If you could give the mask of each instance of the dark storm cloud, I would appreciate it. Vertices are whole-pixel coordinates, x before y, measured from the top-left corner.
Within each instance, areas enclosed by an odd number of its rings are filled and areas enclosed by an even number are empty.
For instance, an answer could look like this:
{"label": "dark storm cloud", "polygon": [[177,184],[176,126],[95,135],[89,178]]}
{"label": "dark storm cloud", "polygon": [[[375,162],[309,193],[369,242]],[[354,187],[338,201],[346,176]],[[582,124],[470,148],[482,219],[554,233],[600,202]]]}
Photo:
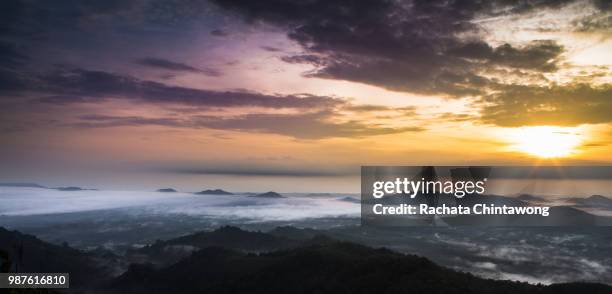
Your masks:
{"label": "dark storm cloud", "polygon": [[448,53],[455,56],[470,59],[486,61],[489,65],[507,65],[515,68],[528,69],[540,71],[552,71],[557,69],[557,64],[555,60],[563,51],[563,47],[551,41],[535,41],[521,48],[516,48],[507,44],[494,48],[483,42],[476,42],[468,43],[452,49]]}
{"label": "dark storm cloud", "polygon": [[[521,72],[521,77],[535,76],[545,72],[553,72],[562,66],[563,47],[551,40],[539,40],[521,45],[504,44],[492,45],[483,41],[476,21],[482,18],[524,13],[542,8],[558,8],[572,1],[554,1],[550,0],[518,1],[503,0],[489,1],[467,0],[436,1],[414,0],[399,1],[391,0],[311,0],[307,1],[289,0],[256,1],[240,0],[213,0],[216,6],[204,1],[177,0],[169,2],[154,0],[132,1],[84,1],[68,0],[46,1],[7,0],[0,2],[0,91],[11,94],[36,93],[46,103],[65,104],[120,99],[154,103],[182,104],[197,107],[237,107],[246,106],[308,109],[314,112],[320,109],[356,108],[337,98],[311,95],[271,95],[233,91],[215,91],[174,86],[109,72],[75,69],[42,74],[41,61],[55,60],[40,52],[65,49],[62,53],[79,61],[79,50],[97,50],[96,45],[109,43],[109,47],[100,48],[100,54],[114,58],[114,43],[159,40],[165,40],[195,28],[219,37],[228,36],[226,18],[219,10],[234,12],[250,24],[265,23],[283,29],[290,39],[301,45],[303,52],[281,57],[284,62],[312,64],[314,69],[305,76],[354,81],[399,91],[455,97],[478,96],[483,100],[483,122],[503,125],[534,124],[533,119],[501,110],[506,105],[527,113],[542,113],[540,104],[511,100],[531,98],[515,89],[524,87],[535,93],[540,101],[553,101],[545,93],[546,89],[553,88],[563,95],[582,95],[560,99],[574,105],[555,105],[545,112],[547,122],[556,118],[565,123],[585,123],[609,121],[599,108],[589,105],[601,105],[598,96],[573,89],[574,85],[542,87],[506,84],[501,80],[485,75],[487,71]],[[179,62],[156,57],[145,57],[137,60],[139,64],[176,73],[185,72],[217,76],[222,74],[214,69],[200,68],[183,59]],[[575,24],[577,30],[610,30],[609,1],[593,0],[594,6],[601,11]],[[593,111],[592,116],[585,113],[561,119],[571,107],[585,111]],[[263,50],[281,53],[283,48],[263,46]],[[27,64],[36,74],[30,74],[20,69]],[[39,56],[30,55],[32,49],[38,49]],[[149,56],[149,52],[136,56]]]}
{"label": "dark storm cloud", "polygon": [[571,126],[586,123],[612,123],[612,86],[608,85],[600,86],[592,86],[588,84],[571,84],[569,85],[547,87],[514,85],[504,86],[498,93],[487,96],[483,101],[482,115],[481,120],[485,122],[501,126],[510,127],[529,125],[556,125]]}
{"label": "dark storm cloud", "polygon": [[317,55],[309,54],[301,54],[303,55],[282,56],[281,58],[284,62],[296,64],[302,63],[309,64],[319,67],[324,66],[325,64],[325,60],[324,58]]}
{"label": "dark storm cloud", "polygon": [[48,103],[61,104],[84,102],[97,102],[108,99],[119,99],[140,101],[161,104],[181,104],[198,107],[242,107],[289,108],[304,108],[309,109],[330,108],[344,104],[343,100],[325,96],[317,96],[304,94],[300,95],[266,95],[257,93],[229,91],[215,91],[167,85],[159,82],[143,80],[128,76],[101,71],[93,71],[81,69],[72,69],[68,70],[60,70],[40,76],[31,91],[49,93],[47,97],[41,98],[40,101]]}
{"label": "dark storm cloud", "polygon": [[232,117],[204,116],[184,116],[180,119],[172,118],[151,118],[128,116],[87,115],[79,117],[80,121],[69,125],[77,127],[95,128],[150,125],[185,128],[206,128],[222,130],[243,131],[277,134],[302,139],[321,139],[337,137],[343,137],[352,138],[420,131],[425,130],[419,127],[409,127],[395,128],[376,125],[367,125],[357,121],[341,122],[333,122],[334,114],[327,112],[316,112],[318,113],[294,114],[249,114]]}
{"label": "dark storm cloud", "polygon": [[[484,106],[482,121],[500,125],[528,125],[540,123],[571,124],[610,122],[609,103],[602,100],[609,90],[575,85],[542,87],[516,84],[488,76],[487,72],[502,71],[522,77],[541,77],[541,73],[559,70],[564,47],[551,40],[536,40],[520,46],[505,44],[493,46],[478,38],[480,34],[476,21],[481,18],[520,14],[544,8],[559,8],[573,1],[347,1],[343,0],[281,1],[213,0],[221,7],[242,16],[247,22],[255,24],[261,22],[278,26],[286,31],[288,37],[301,45],[304,53],[281,57],[284,62],[309,64],[315,67],[304,76],[354,81],[406,92],[454,97],[476,96],[481,98]],[[574,29],[586,31],[596,27],[610,29],[610,6],[607,1],[594,1],[594,5],[599,11],[581,20]],[[582,1],[585,7],[590,1]],[[542,105],[550,106],[545,111]]]}
{"label": "dark storm cloud", "polygon": [[218,70],[207,68],[200,69],[183,63],[171,61],[166,59],[154,57],[147,57],[135,60],[135,63],[146,66],[156,68],[174,71],[179,71],[205,74],[205,75],[217,77],[223,75]]}
{"label": "dark storm cloud", "polygon": [[[221,7],[237,12],[250,22],[266,22],[286,28],[288,37],[297,42],[304,48],[306,54],[283,57],[285,61],[293,63],[308,63],[316,66],[316,70],[309,72],[308,76],[347,80],[371,84],[395,90],[428,94],[439,94],[455,96],[476,95],[492,82],[478,73],[485,67],[503,67],[528,69],[536,71],[550,71],[556,69],[556,60],[564,49],[551,41],[537,41],[522,47],[514,47],[509,44],[493,47],[481,41],[462,38],[458,34],[477,31],[472,21],[478,13],[492,13],[497,8],[508,4],[483,1],[275,1],[258,2],[237,0],[215,0]],[[516,11],[525,11],[537,7],[559,5],[559,1],[531,1],[527,3],[520,2],[511,7]]]}

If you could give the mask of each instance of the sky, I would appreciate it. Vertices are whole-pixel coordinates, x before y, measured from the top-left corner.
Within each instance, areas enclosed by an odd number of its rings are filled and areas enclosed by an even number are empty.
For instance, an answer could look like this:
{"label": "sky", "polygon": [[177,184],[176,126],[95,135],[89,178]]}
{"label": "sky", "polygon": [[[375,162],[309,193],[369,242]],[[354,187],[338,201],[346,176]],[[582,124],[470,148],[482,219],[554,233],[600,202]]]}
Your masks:
{"label": "sky", "polygon": [[608,0],[558,1],[350,1],[346,0],[270,1],[226,0],[47,1],[5,0],[0,6],[0,182],[37,182],[49,185],[81,185],[127,189],[173,186],[187,188],[210,187],[241,191],[358,191],[359,165],[529,165],[533,164],[610,165],[612,150],[612,11]]}

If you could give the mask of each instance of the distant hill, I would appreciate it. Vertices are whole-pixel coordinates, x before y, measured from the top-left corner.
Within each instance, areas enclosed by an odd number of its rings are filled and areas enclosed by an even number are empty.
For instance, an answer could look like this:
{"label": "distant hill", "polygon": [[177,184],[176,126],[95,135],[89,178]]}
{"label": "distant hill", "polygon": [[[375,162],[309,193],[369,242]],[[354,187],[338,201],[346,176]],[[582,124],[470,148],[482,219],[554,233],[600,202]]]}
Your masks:
{"label": "distant hill", "polygon": [[286,198],[286,197],[278,193],[271,191],[269,192],[254,195],[248,197],[266,198]]}
{"label": "distant hill", "polygon": [[111,269],[101,266],[101,264],[108,264],[108,260],[99,260],[97,256],[74,249],[68,246],[61,246],[48,243],[41,240],[33,236],[14,231],[10,231],[0,227],[0,251],[7,253],[9,257],[12,271],[18,268],[19,272],[38,272],[43,273],[62,272],[66,272],[70,274],[70,284],[71,288],[77,289],[86,285],[93,285],[102,281],[110,277]]}
{"label": "distant hill", "polygon": [[600,284],[580,283],[560,284],[548,286],[480,278],[468,273],[460,272],[439,266],[425,258],[412,255],[405,255],[385,249],[375,249],[352,243],[329,240],[309,245],[267,253],[251,254],[220,247],[209,247],[196,252],[190,256],[171,266],[160,269],[144,265],[130,266],[127,272],[112,281],[108,290],[120,293],[253,293],[328,293],[332,294],[353,293],[483,293],[515,294],[590,293],[612,293],[612,287]]}
{"label": "distant hill", "polygon": [[354,203],[361,203],[361,200],[353,197],[347,196],[346,197],[338,198],[339,201]]}
{"label": "distant hill", "polygon": [[0,187],[16,187],[31,188],[35,188],[52,189],[60,191],[75,191],[98,190],[96,189],[89,189],[76,186],[71,186],[61,187],[51,188],[34,183],[0,183]]}
{"label": "distant hill", "polygon": [[311,239],[319,235],[325,234],[325,232],[317,230],[310,228],[298,228],[291,226],[279,226],[267,233],[275,236],[287,238],[295,240],[306,240]]}
{"label": "distant hill", "polygon": [[249,252],[262,252],[294,247],[302,243],[282,236],[277,236],[260,232],[245,231],[235,227],[226,226],[210,232],[200,232],[164,241],[158,241],[151,245],[138,249],[128,251],[128,258],[134,262],[146,262],[164,265],[173,263],[187,256],[200,249],[208,247],[215,246]]}
{"label": "distant hill", "polygon": [[56,190],[61,191],[81,191],[85,189],[78,187],[74,186],[70,186],[68,187],[59,187],[55,188]]}
{"label": "distant hill", "polygon": [[542,198],[528,194],[522,194],[518,196],[517,195],[516,199],[529,202],[542,202],[546,200]]}
{"label": "distant hill", "polygon": [[158,189],[157,192],[168,193],[173,193],[178,191],[172,188],[160,188],[162,189]]}
{"label": "distant hill", "polygon": [[599,207],[612,209],[612,199],[609,198],[601,195],[592,195],[592,196],[585,198],[571,198],[568,200],[574,203],[578,206],[593,207]]}
{"label": "distant hill", "polygon": [[0,183],[0,187],[16,187],[33,188],[47,188],[47,187],[34,183]]}
{"label": "distant hill", "polygon": [[225,191],[221,189],[213,189],[215,190],[207,189],[209,190],[205,190],[198,192],[197,192],[193,194],[202,195],[233,195],[233,193]]}
{"label": "distant hill", "polygon": [[94,191],[98,189],[91,189],[83,188],[75,186],[68,186],[66,187],[60,187],[54,188],[55,190],[62,191]]}

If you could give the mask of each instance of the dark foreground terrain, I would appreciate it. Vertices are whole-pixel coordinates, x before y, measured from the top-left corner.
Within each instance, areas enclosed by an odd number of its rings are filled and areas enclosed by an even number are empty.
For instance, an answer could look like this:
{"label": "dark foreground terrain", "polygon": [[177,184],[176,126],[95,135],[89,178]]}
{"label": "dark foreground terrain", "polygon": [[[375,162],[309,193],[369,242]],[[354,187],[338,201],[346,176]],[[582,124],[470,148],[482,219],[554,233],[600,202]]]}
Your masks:
{"label": "dark foreground terrain", "polygon": [[[78,293],[335,293],[539,293],[612,293],[612,286],[592,283],[568,283],[545,286],[509,281],[491,280],[439,266],[426,258],[398,253],[387,249],[376,249],[315,234],[314,232],[289,228],[280,228],[269,233],[251,232],[232,227],[224,227],[212,232],[203,232],[157,243],[119,256],[103,250],[84,252],[65,246],[52,245],[31,236],[0,228],[0,250],[4,253],[2,267],[13,271],[17,268],[20,272],[69,272],[71,276],[71,292]],[[128,262],[133,263],[122,272]]]}

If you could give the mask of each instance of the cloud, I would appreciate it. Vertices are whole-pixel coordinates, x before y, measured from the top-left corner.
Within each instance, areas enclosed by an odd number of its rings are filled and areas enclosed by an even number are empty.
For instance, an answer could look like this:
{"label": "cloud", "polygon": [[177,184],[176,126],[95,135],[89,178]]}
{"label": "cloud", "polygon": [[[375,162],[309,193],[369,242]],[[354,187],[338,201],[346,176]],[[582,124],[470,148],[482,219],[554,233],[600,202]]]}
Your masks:
{"label": "cloud", "polygon": [[348,104],[341,108],[347,111],[354,112],[360,114],[376,113],[385,112],[391,112],[403,115],[404,116],[417,116],[417,108],[413,106],[399,107],[391,107],[382,105],[368,104],[362,104],[358,105],[352,104]]}
{"label": "cloud", "polygon": [[313,169],[296,169],[294,165],[290,168],[274,167],[260,167],[246,166],[244,167],[222,167],[194,168],[190,167],[180,168],[163,168],[161,171],[184,174],[207,175],[222,175],[245,176],[269,176],[306,177],[319,177],[338,176],[355,175],[356,171],[341,170],[332,171]]}
{"label": "cloud", "polygon": [[184,127],[185,125],[179,120],[172,118],[149,118],[133,116],[124,116],[122,117],[118,116],[96,115],[84,115],[79,117],[80,121],[79,122],[70,124],[72,126],[90,128],[112,127],[125,126],[148,125],[153,125],[173,127]]}
{"label": "cloud", "polygon": [[276,47],[270,46],[261,46],[260,48],[266,51],[271,52],[280,52],[283,50],[281,49]]}
{"label": "cloud", "polygon": [[556,60],[563,51],[563,47],[549,40],[544,40],[540,41],[534,41],[525,46],[518,48],[514,47],[509,44],[505,44],[494,48],[483,42],[473,42],[464,44],[449,51],[449,54],[459,57],[477,60],[481,60],[487,63],[487,65],[504,65],[515,68],[528,69],[546,72],[556,70],[557,66]]}
{"label": "cloud", "polygon": [[88,102],[98,102],[109,99],[120,99],[138,101],[160,104],[179,104],[197,107],[260,107],[277,109],[286,108],[309,109],[331,108],[344,104],[344,100],[327,96],[318,96],[305,94],[287,95],[267,95],[258,93],[230,91],[215,91],[168,85],[158,82],[138,79],[130,76],[101,71],[96,71],[81,69],[62,69],[39,76],[30,90],[48,94],[39,100],[46,103],[61,104]]}
{"label": "cloud", "polygon": [[554,40],[534,40],[513,44],[506,42],[487,43],[486,32],[479,24],[481,20],[513,16],[516,22],[524,19],[528,13],[546,8],[552,14],[566,5],[577,4],[586,12],[576,16],[578,20],[570,31],[586,31],[596,29],[610,29],[610,10],[606,1],[365,1],[348,2],[340,0],[286,1],[274,1],[262,3],[245,0],[213,0],[222,8],[240,15],[247,23],[255,24],[260,23],[270,24],[285,30],[287,37],[299,44],[303,51],[280,58],[287,63],[310,64],[313,68],[304,76],[359,82],[397,91],[456,98],[477,97],[482,101],[482,117],[477,121],[504,126],[514,126],[544,124],[567,125],[610,122],[609,89],[589,84],[588,78],[563,86],[546,79],[544,75],[568,66],[564,59],[565,48]]}
{"label": "cloud", "polygon": [[[363,104],[361,105],[351,105],[344,108],[344,109],[355,112],[363,112],[382,111],[397,110],[397,108],[394,108],[381,105]],[[414,110],[412,106],[407,109]]]}
{"label": "cloud", "polygon": [[[97,128],[152,125],[179,128],[227,130],[276,134],[300,139],[357,138],[381,135],[423,131],[423,128],[414,126],[396,127],[373,123],[364,123],[365,119],[348,119],[343,113],[347,111],[364,115],[373,112],[394,112],[406,116],[416,115],[415,107],[391,107],[376,105],[355,105],[344,99],[328,96],[320,96],[305,94],[283,95],[270,95],[251,92],[229,91],[219,91],[173,86],[158,82],[138,79],[130,76],[101,71],[62,68],[30,78],[36,82],[27,83],[28,87],[22,91],[44,96],[30,101],[38,105],[67,105],[83,103],[99,103],[111,100],[120,100],[172,106],[182,106],[181,117],[162,115],[157,117],[123,116],[93,114],[77,116],[77,121],[64,120],[58,124],[84,128]],[[241,107],[253,107],[267,109],[263,113],[227,114],[222,116],[205,114],[212,107],[222,110]]]}
{"label": "cloud", "polygon": [[574,22],[575,31],[582,32],[597,32],[610,33],[612,29],[612,11],[610,1],[606,0],[593,0],[594,5],[599,9],[599,12],[593,13],[591,17],[583,18],[579,19]]}
{"label": "cloud", "polygon": [[86,115],[79,117],[80,122],[72,123],[71,126],[91,128],[150,125],[186,128],[206,128],[222,130],[268,133],[288,136],[300,139],[311,139],[311,140],[342,137],[347,138],[353,138],[409,132],[424,131],[422,127],[387,127],[379,125],[367,125],[358,121],[334,122],[337,117],[329,111],[299,114],[248,114],[230,117],[207,116],[199,115],[181,117],[181,119],[160,117],[152,118],[129,116]]}
{"label": "cloud", "polygon": [[596,86],[585,84],[570,84],[566,85],[557,85],[549,87],[513,85],[502,86],[498,92],[490,95],[483,99],[482,117],[480,118],[483,122],[506,127],[512,127],[534,125],[551,125],[572,126],[582,124],[589,124],[608,123],[612,122],[612,86],[608,85]]}
{"label": "cloud", "polygon": [[217,29],[210,31],[210,33],[213,36],[220,37],[224,37],[229,35],[229,33],[223,30],[219,29]]}
{"label": "cloud", "polygon": [[244,131],[256,131],[290,136],[302,139],[320,139],[336,137],[349,137],[353,138],[380,135],[423,131],[424,129],[420,127],[389,127],[373,124],[366,124],[357,121],[339,122],[333,122],[334,117],[332,113],[324,111],[322,112],[299,114],[249,114],[231,118],[205,117],[199,117],[198,124],[209,128],[218,129]]}
{"label": "cloud", "polygon": [[[323,111],[334,113],[334,117],[309,121],[325,121],[326,129],[313,137],[326,137],[325,130],[333,134],[347,134],[351,126],[357,129],[352,135],[384,132],[385,127],[377,126],[368,129],[359,123],[342,120],[338,111],[361,113],[385,111],[382,106],[358,106],[336,97],[303,94],[283,95],[233,91],[216,91],[171,85],[111,72],[76,68],[44,73],[49,60],[56,60],[35,51],[35,46],[49,44],[68,56],[67,60],[84,60],[80,54],[108,41],[108,47],[100,48],[112,56],[119,54],[110,38],[117,31],[125,32],[122,37],[146,41],[161,40],[170,43],[175,40],[185,41],[185,32],[205,32],[217,37],[226,37],[233,20],[219,13],[219,7],[224,11],[236,14],[248,24],[264,23],[282,29],[288,38],[301,46],[300,50],[264,46],[259,48],[272,52],[280,52],[284,62],[310,64],[314,68],[304,76],[360,82],[398,91],[458,98],[474,95],[481,100],[482,116],[478,122],[507,126],[538,124],[537,119],[520,114],[539,114],[543,122],[570,125],[584,123],[610,122],[609,117],[603,112],[608,106],[597,93],[608,94],[600,86],[589,85],[589,76],[582,81],[586,86],[578,90],[573,89],[578,83],[542,86],[534,77],[555,72],[566,65],[564,58],[565,48],[554,40],[534,40],[521,43],[491,42],[478,22],[488,19],[511,16],[520,21],[527,14],[547,7],[546,14],[554,15],[555,11],[571,3],[580,3],[586,12],[573,25],[579,31],[610,30],[610,7],[607,1],[505,1],[404,1],[382,0],[346,1],[342,0],[282,1],[214,0],[215,5],[205,2],[179,1],[170,5],[148,0],[127,3],[122,1],[89,1],[76,4],[71,1],[39,2],[11,0],[0,3],[0,32],[3,37],[0,43],[0,54],[5,57],[0,63],[0,91],[12,94],[35,93],[43,98],[37,100],[52,104],[90,103],[115,99],[166,105],[175,104],[191,107],[258,107],[274,109],[299,109],[304,117]],[[144,66],[165,70],[163,77],[181,73],[200,73],[212,76],[222,75],[217,70],[195,66],[187,60],[175,61],[157,57],[145,48],[134,48],[143,51],[136,63]],[[276,133],[289,133],[281,128],[264,125],[264,117],[231,117],[221,121],[206,120],[210,126],[224,125],[236,128],[245,119],[261,124],[259,130],[272,130]],[[557,101],[546,97],[545,89],[552,89],[563,98]],[[34,75],[16,69],[27,62]],[[41,46],[40,52],[57,52]],[[216,38],[208,38],[211,43],[224,41]],[[79,40],[74,46],[65,39]],[[513,84],[520,77],[523,84]],[[531,99],[528,93],[534,93],[537,98]],[[121,68],[111,64],[106,68]],[[573,107],[577,113],[568,113]],[[542,105],[550,106],[545,112]]]}
{"label": "cloud", "polygon": [[218,70],[207,68],[200,69],[183,63],[176,62],[161,58],[151,57],[144,57],[146,58],[136,59],[134,63],[150,67],[168,70],[175,71],[179,71],[197,73],[201,73],[210,76],[217,77],[223,75]]}
{"label": "cloud", "polygon": [[[264,22],[279,26],[287,31],[287,36],[301,45],[305,53],[283,57],[284,61],[292,63],[307,63],[316,67],[307,76],[354,81],[370,84],[393,90],[427,94],[447,95],[457,97],[482,94],[485,87],[496,83],[480,73],[488,68],[504,67],[526,69],[534,71],[555,71],[563,47],[550,40],[537,41],[518,47],[508,44],[492,46],[483,41],[461,35],[479,33],[479,28],[472,22],[480,15],[492,15],[497,8],[508,3],[465,1],[365,1],[352,2],[340,1],[291,1],[256,3],[240,0],[216,0],[219,6],[242,15],[249,22]],[[535,3],[521,3],[511,7],[510,11],[523,12],[539,7],[559,5],[559,1],[542,1]]]}

